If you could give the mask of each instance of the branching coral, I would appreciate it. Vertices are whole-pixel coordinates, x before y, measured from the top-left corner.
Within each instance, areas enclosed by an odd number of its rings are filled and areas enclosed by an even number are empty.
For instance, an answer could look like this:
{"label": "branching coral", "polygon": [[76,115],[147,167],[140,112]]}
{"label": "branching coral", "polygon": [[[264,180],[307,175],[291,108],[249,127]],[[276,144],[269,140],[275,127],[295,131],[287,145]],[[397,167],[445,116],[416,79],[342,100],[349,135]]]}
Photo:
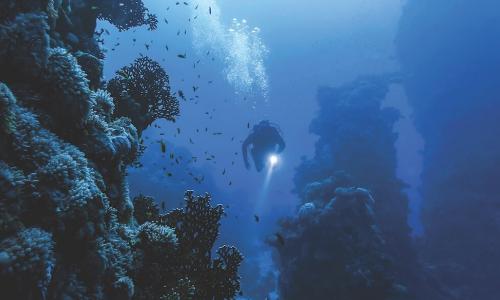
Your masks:
{"label": "branching coral", "polygon": [[[212,260],[212,249],[219,232],[220,218],[224,215],[223,206],[211,207],[209,195],[195,197],[193,191],[188,191],[185,197],[185,207],[159,216],[156,221],[159,225],[148,221],[142,225],[140,230],[145,232],[138,235],[147,237],[146,241],[155,241],[159,238],[149,238],[151,236],[169,240],[172,245],[175,237],[175,247],[171,246],[168,254],[165,247],[155,250],[158,246],[144,247],[144,243],[137,244],[139,254],[144,253],[137,257],[136,279],[139,299],[159,298],[172,299],[231,299],[237,294],[240,288],[238,268],[243,258],[236,248],[224,246],[217,250],[217,258]],[[135,201],[148,202],[146,198],[142,197]],[[159,258],[158,253],[163,253]]]}
{"label": "branching coral", "polygon": [[115,100],[116,104],[115,114],[119,116],[126,116],[130,118],[140,133],[155,120],[163,118],[173,122],[179,113],[179,104],[177,99],[170,94],[169,80],[168,76],[161,66],[156,62],[148,57],[140,57],[133,62],[130,66],[124,67],[116,72],[116,76],[108,82],[108,90]]}
{"label": "branching coral", "polygon": [[107,0],[94,1],[98,11],[98,18],[108,21],[114,25],[120,30],[126,30],[132,27],[147,25],[149,30],[156,30],[158,21],[156,16],[148,13],[148,11],[144,6],[142,0],[125,0],[121,1]]}

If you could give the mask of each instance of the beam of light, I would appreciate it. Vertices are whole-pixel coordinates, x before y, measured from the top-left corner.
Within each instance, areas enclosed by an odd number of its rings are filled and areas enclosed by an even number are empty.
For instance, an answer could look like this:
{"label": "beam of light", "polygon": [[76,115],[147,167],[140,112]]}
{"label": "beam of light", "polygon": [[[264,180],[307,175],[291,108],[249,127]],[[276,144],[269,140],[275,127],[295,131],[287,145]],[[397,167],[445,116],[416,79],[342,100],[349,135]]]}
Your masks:
{"label": "beam of light", "polygon": [[276,168],[276,166],[279,162],[279,156],[275,154],[271,154],[268,158],[268,164],[266,174],[260,195],[258,200],[257,201],[255,209],[256,213],[261,213],[264,205],[267,200],[268,192],[271,179],[273,172]]}

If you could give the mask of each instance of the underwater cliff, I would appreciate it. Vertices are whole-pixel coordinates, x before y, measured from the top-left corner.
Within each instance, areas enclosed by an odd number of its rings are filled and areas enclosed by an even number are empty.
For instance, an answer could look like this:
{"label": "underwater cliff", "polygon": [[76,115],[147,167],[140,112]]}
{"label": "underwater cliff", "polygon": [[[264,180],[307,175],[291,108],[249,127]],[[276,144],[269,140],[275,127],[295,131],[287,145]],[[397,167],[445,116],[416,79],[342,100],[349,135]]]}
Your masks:
{"label": "underwater cliff", "polygon": [[140,0],[119,1],[107,0],[75,1],[41,0],[7,0],[0,3],[0,249],[0,293],[4,299],[232,299],[240,290],[238,268],[243,258],[236,248],[222,245],[213,256],[212,248],[218,236],[220,223],[225,211],[221,205],[212,206],[210,195],[197,196],[190,190],[185,195],[185,207],[161,214],[153,198],[142,196],[130,199],[125,168],[135,163],[144,149],[140,139],[142,131],[155,120],[161,118],[174,121],[179,112],[178,100],[170,93],[169,76],[158,63],[144,55],[118,71],[113,79],[105,83],[102,76],[104,55],[99,44],[99,33],[95,32],[96,20],[106,20],[121,30],[144,25],[154,31],[158,22],[156,16],[149,13]]}
{"label": "underwater cliff", "polygon": [[[497,1],[482,1],[474,2],[462,0],[453,2],[439,1],[409,1],[403,11],[397,41],[398,53],[405,76],[403,83],[414,110],[416,126],[423,136],[425,143],[421,193],[423,197],[422,221],[425,229],[425,234],[419,247],[428,268],[450,294],[450,299],[498,299],[498,287],[497,272],[500,261],[498,235],[500,231],[499,223],[498,188],[500,153],[499,133],[500,103],[498,94],[500,61],[498,36],[500,32]],[[439,30],[433,30],[438,23]]]}
{"label": "underwater cliff", "polygon": [[418,261],[410,235],[410,229],[407,223],[408,213],[408,200],[403,191],[404,183],[396,177],[396,152],[394,144],[397,138],[393,125],[401,117],[395,108],[382,107],[382,103],[389,91],[389,85],[398,81],[390,76],[360,77],[352,82],[336,88],[322,87],[318,92],[317,97],[320,107],[316,116],[311,123],[310,130],[319,136],[314,157],[304,161],[298,166],[295,176],[295,189],[301,200],[296,216],[283,221],[282,228],[286,248],[274,243],[278,253],[277,261],[280,269],[280,290],[286,299],[302,299],[313,294],[315,299],[329,299],[330,295],[336,295],[337,299],[440,299],[426,282],[426,277]]}

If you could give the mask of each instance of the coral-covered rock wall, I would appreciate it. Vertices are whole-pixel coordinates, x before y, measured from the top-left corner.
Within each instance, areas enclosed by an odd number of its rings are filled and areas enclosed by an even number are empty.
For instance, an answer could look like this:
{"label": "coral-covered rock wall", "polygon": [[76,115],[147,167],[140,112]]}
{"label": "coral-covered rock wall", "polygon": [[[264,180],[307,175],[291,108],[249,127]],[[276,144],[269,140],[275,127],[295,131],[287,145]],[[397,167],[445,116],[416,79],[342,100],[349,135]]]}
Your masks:
{"label": "coral-covered rock wall", "polygon": [[[142,149],[139,143],[140,132],[157,118],[172,120],[179,114],[178,102],[170,93],[168,76],[159,64],[146,57],[141,57],[129,67],[122,68],[108,85],[102,81],[102,53],[95,28],[97,19],[107,20],[122,30],[147,24],[152,31],[156,28],[157,18],[149,13],[140,0],[117,1],[111,0],[69,1],[53,0],[7,0],[0,3],[0,290],[4,299],[232,299],[239,290],[238,267],[243,256],[233,247],[221,247],[218,257],[212,260],[211,251],[219,230],[219,220],[224,214],[222,206],[210,207],[210,197],[195,197],[191,192],[186,195],[186,212],[181,210],[153,217],[154,200],[144,209],[144,201],[137,201],[140,209],[136,210],[128,191],[126,168],[135,162]],[[195,234],[202,251],[192,252],[193,238]],[[195,266],[197,255],[203,258],[204,266]],[[199,270],[207,271],[201,277]]]}
{"label": "coral-covered rock wall", "polygon": [[396,159],[395,142],[398,136],[393,127],[400,114],[393,108],[383,107],[383,102],[389,90],[389,85],[395,82],[391,76],[376,77],[364,77],[336,88],[321,88],[318,93],[319,110],[310,127],[311,131],[319,136],[314,157],[304,161],[297,169],[295,177],[296,191],[302,201],[296,216],[283,223],[285,245],[278,247],[280,271],[280,290],[286,298],[319,291],[315,299],[327,299],[332,295],[341,299],[410,299],[430,297],[439,299],[423,273],[413,246],[407,221],[408,213],[408,200],[403,191],[404,185],[396,176]]}

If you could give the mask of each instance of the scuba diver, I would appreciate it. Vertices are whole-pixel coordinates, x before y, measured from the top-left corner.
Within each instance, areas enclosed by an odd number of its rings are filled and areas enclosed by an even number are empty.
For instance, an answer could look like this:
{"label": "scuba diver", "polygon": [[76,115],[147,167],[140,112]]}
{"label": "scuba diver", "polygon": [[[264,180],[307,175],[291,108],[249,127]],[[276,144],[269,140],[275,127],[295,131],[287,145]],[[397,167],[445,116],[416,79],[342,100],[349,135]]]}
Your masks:
{"label": "scuba diver", "polygon": [[271,155],[275,155],[281,153],[285,147],[285,143],[282,137],[278,126],[271,124],[268,120],[264,120],[253,127],[252,131],[243,143],[242,148],[244,162],[247,169],[249,169],[250,165],[248,159],[248,149],[251,145],[251,154],[257,171],[259,172],[264,168],[267,158]]}

